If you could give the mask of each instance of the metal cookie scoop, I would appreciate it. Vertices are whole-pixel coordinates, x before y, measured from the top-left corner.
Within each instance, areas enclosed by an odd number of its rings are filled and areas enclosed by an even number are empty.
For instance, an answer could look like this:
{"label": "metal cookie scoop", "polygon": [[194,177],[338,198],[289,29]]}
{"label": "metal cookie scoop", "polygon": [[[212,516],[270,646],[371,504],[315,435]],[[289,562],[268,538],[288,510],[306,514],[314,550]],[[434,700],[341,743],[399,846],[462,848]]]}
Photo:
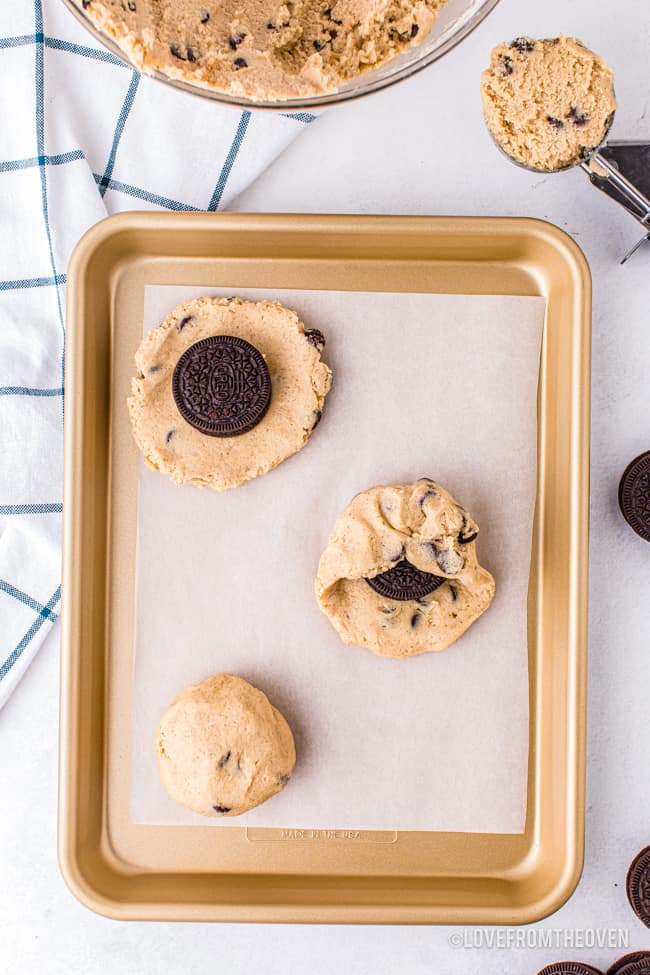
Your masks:
{"label": "metal cookie scoop", "polygon": [[645,234],[622,259],[621,263],[625,263],[644,242],[650,241],[650,143],[620,141],[603,144],[587,159],[580,163],[581,168],[586,172],[592,184],[622,206],[626,210],[644,227]]}
{"label": "metal cookie scoop", "polygon": [[564,171],[579,166],[588,176],[592,184],[620,205],[640,223],[645,231],[644,235],[621,260],[621,264],[625,263],[644,242],[650,241],[650,143],[627,141],[605,142],[614,118],[613,112],[609,119],[604,141],[583,158],[560,169],[543,169],[527,166],[510,156],[498,142],[488,127],[492,139],[502,153],[513,163],[532,172],[545,174]]}

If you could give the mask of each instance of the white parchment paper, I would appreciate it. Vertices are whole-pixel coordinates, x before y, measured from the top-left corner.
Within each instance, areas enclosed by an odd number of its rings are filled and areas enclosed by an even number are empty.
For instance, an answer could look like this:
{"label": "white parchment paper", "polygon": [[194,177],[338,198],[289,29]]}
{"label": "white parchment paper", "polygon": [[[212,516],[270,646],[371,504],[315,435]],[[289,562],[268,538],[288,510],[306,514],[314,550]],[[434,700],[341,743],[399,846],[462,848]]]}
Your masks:
{"label": "white parchment paper", "polygon": [[[144,331],[156,326],[177,303],[201,294],[275,298],[296,309],[308,327],[318,327],[328,339],[324,355],[335,376],[322,421],[306,448],[268,474],[225,494],[175,484],[141,465],[139,487],[136,650],[133,701],[131,819],[138,823],[284,827],[521,832],[525,822],[528,745],[528,696],[526,604],[536,483],[536,400],[544,302],[542,298],[285,291],[150,286],[145,289]],[[478,558],[496,576],[497,592],[490,610],[454,645],[445,652],[392,661],[342,643],[314,599],[313,584],[318,561],[337,514],[357,492],[381,483],[404,483],[428,475],[445,485],[479,522]],[[165,708],[183,687],[220,671],[238,673],[263,690],[288,719],[296,739],[298,761],[292,782],[280,795],[239,818],[205,819],[172,802],[160,786],[153,744],[157,724]]]}

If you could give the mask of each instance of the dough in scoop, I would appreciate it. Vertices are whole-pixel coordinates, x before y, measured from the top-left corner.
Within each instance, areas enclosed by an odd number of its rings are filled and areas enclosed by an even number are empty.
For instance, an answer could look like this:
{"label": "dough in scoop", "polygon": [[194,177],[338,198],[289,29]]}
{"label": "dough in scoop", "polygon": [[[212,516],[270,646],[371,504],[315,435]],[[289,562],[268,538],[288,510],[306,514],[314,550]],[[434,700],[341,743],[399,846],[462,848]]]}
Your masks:
{"label": "dough in scoop", "polygon": [[601,58],[577,39],[561,36],[553,39],[538,40],[525,37],[495,47],[491,54],[490,66],[482,75],[481,89],[485,119],[490,131],[501,148],[516,162],[536,170],[552,171],[571,166],[588,157],[606,137],[616,105],[612,72]]}

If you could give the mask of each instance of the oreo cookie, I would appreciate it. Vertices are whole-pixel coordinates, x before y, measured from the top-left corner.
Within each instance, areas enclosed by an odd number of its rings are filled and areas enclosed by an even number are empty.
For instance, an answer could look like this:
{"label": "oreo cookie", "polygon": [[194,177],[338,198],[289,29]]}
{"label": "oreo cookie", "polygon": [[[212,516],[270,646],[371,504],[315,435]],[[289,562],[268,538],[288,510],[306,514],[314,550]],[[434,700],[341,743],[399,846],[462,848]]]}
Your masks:
{"label": "oreo cookie", "polygon": [[641,851],[632,862],[628,871],[626,882],[627,896],[634,912],[637,916],[646,926],[650,928],[650,845]]}
{"label": "oreo cookie", "polygon": [[400,601],[417,600],[421,599],[437,589],[446,579],[418,569],[407,560],[403,559],[392,568],[374,577],[365,579],[369,586],[376,592],[384,597]]}
{"label": "oreo cookie", "polygon": [[189,347],[179,359],[173,374],[172,389],[174,400],[181,415],[190,425],[206,435],[220,437],[234,437],[250,431],[262,420],[269,407],[272,390],[270,374],[264,357],[253,345],[241,338],[230,335],[217,335],[201,340]]}
{"label": "oreo cookie", "polygon": [[640,951],[627,954],[616,961],[607,971],[606,975],[650,975],[650,951]]}
{"label": "oreo cookie", "polygon": [[619,484],[618,498],[621,511],[626,521],[641,538],[650,541],[650,451],[646,451],[633,460],[624,471]]}
{"label": "oreo cookie", "polygon": [[602,975],[602,972],[594,967],[584,963],[576,961],[563,961],[550,964],[538,972],[538,975]]}

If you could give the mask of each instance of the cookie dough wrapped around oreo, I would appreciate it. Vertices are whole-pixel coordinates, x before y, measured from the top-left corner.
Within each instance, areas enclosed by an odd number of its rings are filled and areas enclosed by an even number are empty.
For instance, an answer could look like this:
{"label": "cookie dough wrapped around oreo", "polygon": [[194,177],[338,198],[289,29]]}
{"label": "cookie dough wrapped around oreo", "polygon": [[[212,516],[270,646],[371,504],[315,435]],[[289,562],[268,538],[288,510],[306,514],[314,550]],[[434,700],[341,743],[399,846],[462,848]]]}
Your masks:
{"label": "cookie dough wrapped around oreo", "polygon": [[479,528],[471,517],[442,486],[425,477],[410,485],[378,486],[356,496],[338,517],[319,564],[315,588],[317,600],[345,643],[367,648],[382,656],[403,657],[444,649],[457,640],[489,606],[495,593],[494,577],[477,563],[476,544]]}

